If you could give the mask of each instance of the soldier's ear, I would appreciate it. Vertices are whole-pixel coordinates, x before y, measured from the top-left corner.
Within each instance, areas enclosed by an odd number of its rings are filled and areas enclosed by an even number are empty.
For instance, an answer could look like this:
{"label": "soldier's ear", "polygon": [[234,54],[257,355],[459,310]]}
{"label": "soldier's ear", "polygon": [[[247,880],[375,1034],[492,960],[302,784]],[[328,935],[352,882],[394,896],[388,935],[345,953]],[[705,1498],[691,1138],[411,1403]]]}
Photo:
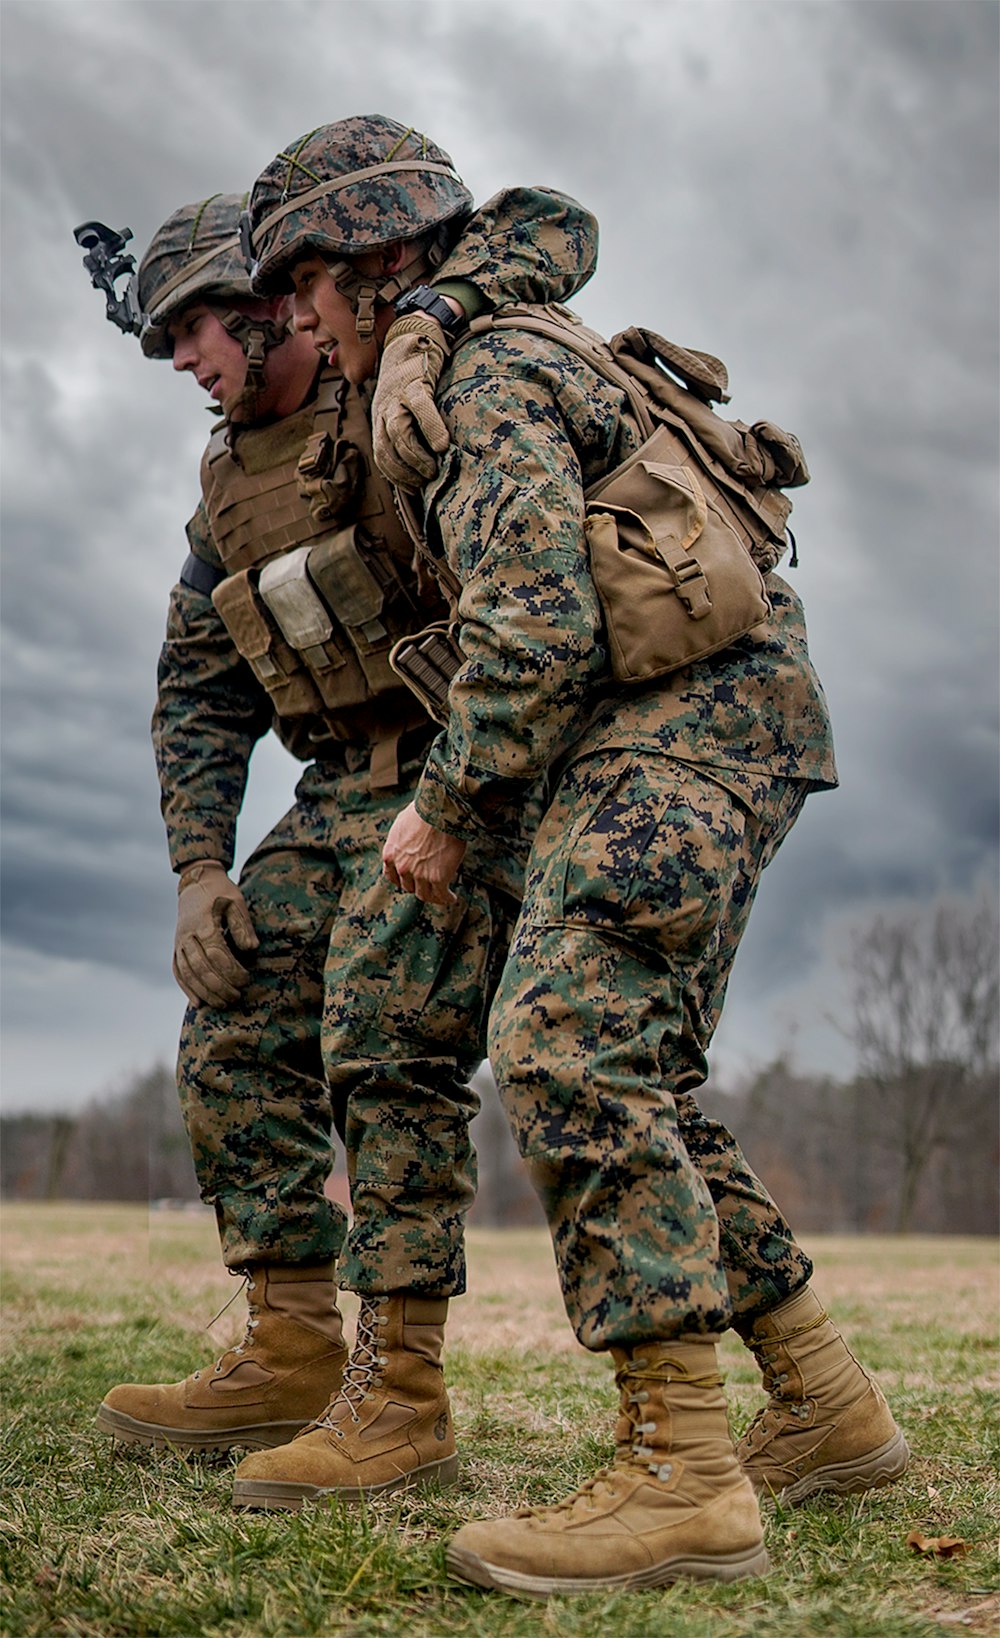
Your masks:
{"label": "soldier's ear", "polygon": [[381,253],[381,271],[386,274],[392,274],[400,271],[407,261],[407,243],[403,241],[398,241],[384,248]]}

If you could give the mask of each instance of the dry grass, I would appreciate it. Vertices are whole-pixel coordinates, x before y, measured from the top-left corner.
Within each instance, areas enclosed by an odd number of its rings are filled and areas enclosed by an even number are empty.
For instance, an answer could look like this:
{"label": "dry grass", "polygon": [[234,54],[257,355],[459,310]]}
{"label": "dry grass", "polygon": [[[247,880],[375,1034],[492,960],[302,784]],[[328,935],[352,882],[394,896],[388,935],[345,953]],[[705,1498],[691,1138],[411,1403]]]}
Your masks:
{"label": "dry grass", "polygon": [[[608,1363],[579,1349],[566,1322],[545,1231],[470,1232],[470,1292],[453,1304],[447,1360],[463,1456],[460,1486],[436,1499],[389,1499],[354,1522],[335,1510],[303,1516],[233,1517],[228,1506],[232,1466],[112,1451],[92,1430],[93,1406],[112,1381],[181,1375],[240,1334],[244,1309],[240,1300],[205,1334],[206,1321],[240,1288],[221,1270],[212,1215],[59,1205],[6,1207],[3,1216],[3,1336],[9,1379],[0,1548],[9,1578],[8,1638],[320,1638],[786,1638],[943,1638],[1000,1631],[994,1538],[1000,1485],[990,1444],[997,1358],[998,1270],[996,1246],[982,1239],[817,1238],[807,1245],[817,1264],[816,1284],[855,1348],[876,1367],[911,1443],[915,1458],[904,1482],[885,1492],[766,1511],[773,1570],[767,1582],[560,1601],[532,1609],[457,1588],[443,1574],[440,1543],[463,1519],[562,1494],[604,1458],[612,1400]],[[731,1335],[722,1347],[735,1423],[741,1426],[760,1402],[753,1362]],[[917,1559],[904,1545],[911,1527],[930,1535],[961,1534],[973,1551],[956,1560]]]}

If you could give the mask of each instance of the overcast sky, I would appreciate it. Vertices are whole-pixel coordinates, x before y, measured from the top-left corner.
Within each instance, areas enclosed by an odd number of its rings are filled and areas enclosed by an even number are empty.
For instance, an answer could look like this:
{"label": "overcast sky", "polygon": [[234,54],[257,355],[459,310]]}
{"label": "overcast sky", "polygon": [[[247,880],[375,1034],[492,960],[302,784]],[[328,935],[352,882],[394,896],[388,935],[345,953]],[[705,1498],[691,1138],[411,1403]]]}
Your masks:
{"label": "overcast sky", "polygon": [[[997,835],[997,9],[991,0],[546,0],[71,0],[3,0],[3,626],[4,1104],[7,1109],[71,1107],[173,1054],[183,1002],[169,974],[175,909],[147,732],[167,597],[186,551],[182,526],[196,503],[199,454],[210,427],[198,390],[106,323],[71,232],[85,218],[133,228],[138,254],[173,208],[211,193],[242,191],[286,142],[327,120],[376,110],[421,128],[448,150],[480,202],[506,183],[545,183],[577,195],[602,222],[600,270],[575,305],[605,333],[637,321],[728,362],[735,417],[776,419],[801,437],[814,482],[796,495],[794,520],[812,647],[834,714],[842,790],[815,798],[764,881],[716,1046],[725,1072],[764,1062],[792,1042],[801,1067],[847,1072],[851,1060],[829,1019],[842,1009],[844,929],[874,912],[994,882]],[[244,856],[288,804],[296,765],[271,744],[259,751],[240,833]]]}

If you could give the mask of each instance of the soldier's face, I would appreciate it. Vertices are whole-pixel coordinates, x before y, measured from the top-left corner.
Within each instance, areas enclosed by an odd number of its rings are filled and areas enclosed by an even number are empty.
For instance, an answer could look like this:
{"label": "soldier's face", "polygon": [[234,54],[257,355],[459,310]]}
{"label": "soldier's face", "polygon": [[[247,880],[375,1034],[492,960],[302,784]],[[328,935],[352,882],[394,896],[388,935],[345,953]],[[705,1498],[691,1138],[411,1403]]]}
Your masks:
{"label": "soldier's face", "polygon": [[239,342],[227,332],[215,311],[204,302],[187,307],[168,324],[167,329],[173,341],[172,361],[175,370],[191,372],[200,387],[221,405],[234,399],[242,392],[247,372],[247,359]]}
{"label": "soldier's face", "polygon": [[358,338],[354,311],[348,299],[338,288],[325,261],[319,255],[311,254],[294,263],[291,274],[294,290],[294,323],[297,331],[308,333],[316,350],[353,385],[360,385],[376,374],[378,358],[376,342],[363,342]]}

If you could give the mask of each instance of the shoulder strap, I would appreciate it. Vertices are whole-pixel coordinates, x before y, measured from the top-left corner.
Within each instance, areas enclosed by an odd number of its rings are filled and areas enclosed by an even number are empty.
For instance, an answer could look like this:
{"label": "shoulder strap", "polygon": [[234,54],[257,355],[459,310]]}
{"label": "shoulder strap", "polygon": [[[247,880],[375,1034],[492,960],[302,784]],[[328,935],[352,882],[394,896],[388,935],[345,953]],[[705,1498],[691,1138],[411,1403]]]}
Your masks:
{"label": "shoulder strap", "polygon": [[437,555],[430,548],[412,494],[394,487],[394,499],[399,517],[414,548],[417,562],[429,570],[454,610],[461,595],[462,585],[444,558]]}
{"label": "shoulder strap", "polygon": [[636,379],[617,363],[607,343],[566,309],[551,305],[543,308],[507,306],[473,321],[460,339],[497,330],[527,331],[545,336],[574,352],[627,395],[633,413],[641,429],[643,438],[649,437],[655,429],[655,422],[650,413],[648,396]]}

